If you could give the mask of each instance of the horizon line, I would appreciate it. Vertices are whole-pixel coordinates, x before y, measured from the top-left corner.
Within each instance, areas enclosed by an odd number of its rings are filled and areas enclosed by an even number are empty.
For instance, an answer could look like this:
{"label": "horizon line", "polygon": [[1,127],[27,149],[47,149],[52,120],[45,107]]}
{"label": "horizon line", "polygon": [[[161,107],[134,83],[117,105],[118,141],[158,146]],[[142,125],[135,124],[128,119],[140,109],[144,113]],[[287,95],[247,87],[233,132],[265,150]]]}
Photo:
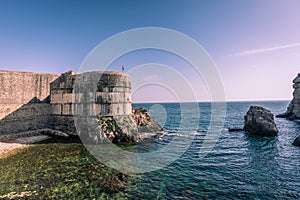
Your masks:
{"label": "horizon line", "polygon": [[284,101],[291,101],[291,99],[265,99],[261,100],[233,100],[217,101],[185,101],[181,102],[169,101],[153,101],[137,102],[132,102],[132,104],[144,104],[161,103],[214,103],[227,102],[225,103],[230,102],[267,102]]}

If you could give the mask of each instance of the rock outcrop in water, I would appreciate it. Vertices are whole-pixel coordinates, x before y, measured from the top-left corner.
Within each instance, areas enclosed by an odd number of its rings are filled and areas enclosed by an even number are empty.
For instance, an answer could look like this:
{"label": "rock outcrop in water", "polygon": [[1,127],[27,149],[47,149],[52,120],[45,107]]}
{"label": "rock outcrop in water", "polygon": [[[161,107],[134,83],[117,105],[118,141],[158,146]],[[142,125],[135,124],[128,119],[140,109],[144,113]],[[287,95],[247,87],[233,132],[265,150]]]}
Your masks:
{"label": "rock outcrop in water", "polygon": [[163,129],[154,117],[150,116],[149,112],[144,108],[132,108],[132,115],[122,116],[99,116],[94,123],[90,123],[85,131],[80,134],[81,139],[85,140],[84,143],[104,143],[110,141],[114,143],[127,143],[127,144],[140,142],[140,140],[154,136],[158,133]]}
{"label": "rock outcrop in water", "polygon": [[288,118],[288,119],[292,120],[296,119],[300,119],[300,72],[298,75],[293,81],[294,84],[293,85],[294,90],[293,94],[293,98],[288,107],[286,112],[282,114],[277,115],[276,117]]}
{"label": "rock outcrop in water", "polygon": [[133,111],[133,116],[135,123],[137,123],[138,132],[143,133],[156,133],[160,131],[162,131],[163,128],[161,126],[153,116],[151,116],[149,112],[144,108],[133,108],[132,113]]}
{"label": "rock outcrop in water", "polygon": [[298,136],[294,141],[292,144],[296,146],[300,146],[300,136]]}
{"label": "rock outcrop in water", "polygon": [[258,106],[251,106],[244,118],[244,131],[245,131],[259,135],[264,136],[276,136],[278,132],[277,126],[276,125],[274,121],[274,115],[268,110],[262,107]]}

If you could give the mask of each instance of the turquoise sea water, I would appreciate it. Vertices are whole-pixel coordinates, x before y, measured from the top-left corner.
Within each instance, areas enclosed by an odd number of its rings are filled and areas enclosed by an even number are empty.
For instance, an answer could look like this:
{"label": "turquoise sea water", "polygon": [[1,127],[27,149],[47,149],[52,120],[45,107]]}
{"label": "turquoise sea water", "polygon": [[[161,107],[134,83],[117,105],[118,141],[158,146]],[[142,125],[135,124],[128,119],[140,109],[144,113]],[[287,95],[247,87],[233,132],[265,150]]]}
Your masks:
{"label": "turquoise sea water", "polygon": [[279,137],[259,137],[248,134],[242,131],[234,132],[228,132],[228,128],[243,128],[243,117],[251,105],[260,105],[265,107],[272,111],[275,115],[284,112],[288,104],[288,101],[273,101],[271,102],[231,102],[227,103],[227,112],[224,127],[213,149],[203,158],[199,158],[199,152],[210,121],[210,103],[186,103],[184,107],[187,108],[188,113],[191,118],[196,117],[195,115],[199,115],[196,111],[199,105],[200,111],[200,116],[198,127],[194,130],[181,130],[179,125],[180,123],[180,104],[172,103],[164,103],[159,105],[158,109],[152,109],[154,104],[134,104],[133,107],[145,107],[151,110],[153,114],[160,120],[167,120],[163,127],[169,131],[161,137],[139,144],[136,151],[154,151],[171,142],[174,136],[183,137],[192,133],[195,137],[189,149],[177,160],[166,167],[156,171],[136,175],[135,183],[129,183],[125,191],[127,197],[131,199],[300,199],[300,148],[291,145],[296,136],[300,135],[300,122],[277,118],[275,119],[279,130]]}
{"label": "turquoise sea water", "polygon": [[[159,158],[164,161],[175,155],[177,160],[158,170],[141,174],[124,174],[105,166],[93,157],[84,147],[78,139],[62,141],[57,138],[34,145],[0,160],[0,200],[5,194],[28,192],[33,196],[16,199],[171,199],[189,199],[193,200],[204,199],[261,199],[265,200],[300,199],[300,147],[296,147],[290,144],[300,133],[300,121],[291,121],[279,118],[275,118],[279,131],[278,137],[258,137],[241,131],[229,132],[227,128],[243,128],[243,117],[251,105],[260,105],[270,109],[274,114],[283,113],[288,105],[287,101],[271,102],[237,102],[227,103],[227,111],[224,126],[212,149],[205,149],[208,154],[204,157],[199,157],[199,152],[207,143],[204,139],[210,134],[207,132],[211,117],[211,105],[207,103],[190,103],[178,104],[174,103],[152,104],[134,104],[134,107],[146,107],[163,125],[166,130],[163,134],[150,140],[146,140],[136,145],[130,146],[120,146],[125,150],[137,152],[142,156],[150,152],[155,154],[179,139],[176,148],[188,150],[183,154],[176,154],[176,150],[164,154],[160,154]],[[126,166],[131,169],[137,166],[148,168],[138,159],[134,156],[127,156]],[[158,160],[146,159],[148,165],[156,165]],[[185,145],[181,142],[192,138],[190,145]],[[221,112],[215,112],[218,118]]]}

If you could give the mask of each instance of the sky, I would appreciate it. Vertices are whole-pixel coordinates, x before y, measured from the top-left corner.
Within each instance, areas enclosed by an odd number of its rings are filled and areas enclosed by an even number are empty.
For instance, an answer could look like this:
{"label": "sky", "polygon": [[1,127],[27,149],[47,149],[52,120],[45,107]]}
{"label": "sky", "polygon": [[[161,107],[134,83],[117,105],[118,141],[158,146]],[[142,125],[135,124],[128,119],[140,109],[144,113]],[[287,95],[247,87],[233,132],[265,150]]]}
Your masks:
{"label": "sky", "polygon": [[[111,36],[130,29],[148,27],[160,27],[174,30],[182,33],[193,39],[204,48],[216,66],[222,80],[227,101],[256,100],[288,100],[292,98],[292,80],[300,71],[300,0],[253,0],[249,1],[237,0],[135,0],[100,0],[96,1],[90,0],[0,0],[0,70],[6,70],[62,73],[70,69],[78,72],[85,59],[96,46]],[[187,93],[181,101],[209,101],[213,91],[209,91],[205,77],[196,73],[191,64],[185,60],[171,53],[153,49],[147,49],[127,53],[116,60],[107,68],[113,70],[121,70],[121,66],[125,65],[125,70],[129,75],[142,76],[146,82],[150,80],[154,83],[143,86],[133,84],[133,102],[170,101],[176,101],[177,90],[186,90],[179,87],[172,88],[174,84],[181,85],[181,81],[187,81],[190,88],[190,92],[194,97]],[[167,75],[160,72],[159,67],[169,66]],[[158,63],[154,71],[148,63]],[[159,84],[163,78],[165,82],[163,86]],[[177,75],[171,76],[172,71],[176,71]],[[146,70],[136,70],[142,67]],[[175,78],[179,74],[182,78]]]}

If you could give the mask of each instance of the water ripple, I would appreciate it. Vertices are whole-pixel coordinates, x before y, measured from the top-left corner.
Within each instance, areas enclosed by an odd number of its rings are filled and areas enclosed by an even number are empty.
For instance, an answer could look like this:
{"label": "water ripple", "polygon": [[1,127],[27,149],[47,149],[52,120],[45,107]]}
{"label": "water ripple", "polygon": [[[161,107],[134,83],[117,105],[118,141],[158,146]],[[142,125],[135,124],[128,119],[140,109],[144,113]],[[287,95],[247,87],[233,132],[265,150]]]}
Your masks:
{"label": "water ripple", "polygon": [[[154,149],[161,148],[171,142],[174,137],[183,137],[194,136],[194,140],[188,151],[175,162],[161,170],[141,175],[128,188],[128,197],[132,199],[248,199],[268,199],[272,200],[277,199],[300,199],[300,148],[291,145],[294,138],[299,135],[300,123],[281,119],[276,119],[277,126],[280,131],[278,137],[259,137],[244,133],[243,131],[229,132],[228,129],[224,129],[221,134],[218,141],[212,151],[208,151],[207,156],[201,159],[199,157],[199,150],[203,144],[203,139],[207,133],[210,117],[210,103],[189,104],[191,112],[195,106],[200,106],[201,116],[198,130],[190,131],[179,130],[179,120],[174,116],[179,116],[180,109],[174,104],[162,104],[168,112],[168,118],[165,128],[170,129],[155,141],[151,142],[150,148]],[[249,108],[250,105],[257,104],[266,107],[276,114],[280,113],[285,110],[288,102],[242,102],[228,103],[227,108],[227,114],[225,127],[243,127],[243,116]],[[152,104],[143,104],[144,108]]]}

